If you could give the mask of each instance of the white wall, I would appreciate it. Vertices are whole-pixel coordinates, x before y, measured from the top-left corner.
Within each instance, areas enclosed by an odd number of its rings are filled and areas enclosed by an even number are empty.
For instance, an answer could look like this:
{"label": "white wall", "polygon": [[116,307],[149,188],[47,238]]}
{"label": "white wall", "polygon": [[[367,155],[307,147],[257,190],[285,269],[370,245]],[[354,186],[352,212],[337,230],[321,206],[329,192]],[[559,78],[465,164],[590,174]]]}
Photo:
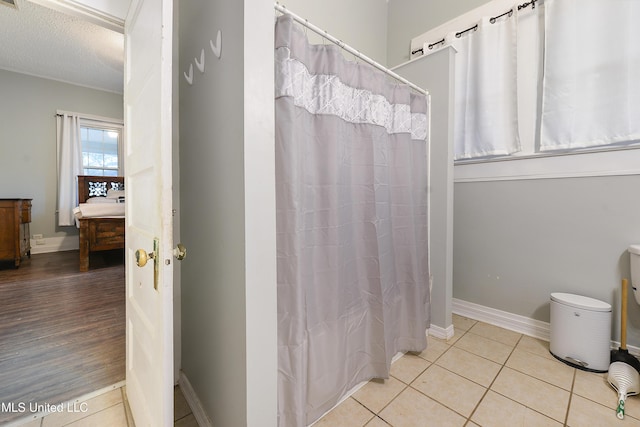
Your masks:
{"label": "white wall", "polygon": [[244,37],[245,68],[247,72],[244,77],[244,136],[245,236],[246,305],[247,397],[247,427],[275,427],[277,423],[277,303],[275,161],[275,100],[274,41],[274,22],[271,17],[272,3],[259,0],[245,0]]}
{"label": "white wall", "polygon": [[76,227],[58,227],[56,212],[57,183],[56,160],[56,110],[62,110],[113,118],[123,120],[123,106],[122,95],[17,73],[0,69],[0,93],[2,97],[0,104],[0,198],[33,198],[32,207],[32,222],[30,228],[31,234],[43,234],[45,239],[55,237],[78,236]]}

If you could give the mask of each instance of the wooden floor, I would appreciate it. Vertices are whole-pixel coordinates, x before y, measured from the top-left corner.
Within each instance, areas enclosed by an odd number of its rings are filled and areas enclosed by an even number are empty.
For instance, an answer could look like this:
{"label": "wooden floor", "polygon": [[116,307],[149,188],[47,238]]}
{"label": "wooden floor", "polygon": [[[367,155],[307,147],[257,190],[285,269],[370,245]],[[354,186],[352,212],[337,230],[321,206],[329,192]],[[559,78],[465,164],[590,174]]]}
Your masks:
{"label": "wooden floor", "polygon": [[90,272],[79,273],[78,250],[45,254],[37,254],[23,261],[18,269],[13,268],[13,263],[0,264],[0,402],[5,408],[0,407],[0,425],[12,419],[24,417],[24,413],[7,411],[8,404],[25,404],[28,408],[29,402],[55,404],[67,401],[124,380],[125,376],[125,276],[123,251],[92,254]]}

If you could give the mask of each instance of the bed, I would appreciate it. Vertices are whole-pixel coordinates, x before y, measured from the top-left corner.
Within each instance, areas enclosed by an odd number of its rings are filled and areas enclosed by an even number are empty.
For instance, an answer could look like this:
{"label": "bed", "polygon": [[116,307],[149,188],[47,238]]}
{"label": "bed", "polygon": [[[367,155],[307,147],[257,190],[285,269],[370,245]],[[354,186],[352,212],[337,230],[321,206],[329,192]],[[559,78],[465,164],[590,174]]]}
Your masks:
{"label": "bed", "polygon": [[89,270],[90,254],[94,252],[118,249],[124,248],[125,239],[124,194],[124,177],[78,175],[78,191],[79,205],[74,211],[79,231],[79,270],[84,272]]}

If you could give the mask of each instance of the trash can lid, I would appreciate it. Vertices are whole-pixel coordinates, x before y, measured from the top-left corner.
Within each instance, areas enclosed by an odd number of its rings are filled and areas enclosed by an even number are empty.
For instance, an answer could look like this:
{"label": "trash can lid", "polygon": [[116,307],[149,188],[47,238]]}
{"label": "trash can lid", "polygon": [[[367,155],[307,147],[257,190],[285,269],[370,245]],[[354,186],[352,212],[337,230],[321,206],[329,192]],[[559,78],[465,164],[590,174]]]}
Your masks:
{"label": "trash can lid", "polygon": [[631,253],[640,255],[640,245],[630,245],[628,249],[629,252]]}
{"label": "trash can lid", "polygon": [[574,307],[594,311],[611,311],[611,305],[602,301],[588,297],[573,294],[563,293],[551,293],[551,300],[560,303]]}

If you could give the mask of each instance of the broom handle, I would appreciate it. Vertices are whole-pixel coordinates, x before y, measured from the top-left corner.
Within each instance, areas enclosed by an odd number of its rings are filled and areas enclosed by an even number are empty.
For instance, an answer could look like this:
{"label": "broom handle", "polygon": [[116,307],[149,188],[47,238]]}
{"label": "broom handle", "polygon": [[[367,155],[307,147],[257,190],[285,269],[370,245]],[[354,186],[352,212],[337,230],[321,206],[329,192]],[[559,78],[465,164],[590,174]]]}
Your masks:
{"label": "broom handle", "polygon": [[621,344],[620,348],[623,350],[626,350],[627,328],[627,309],[628,287],[628,279],[622,279],[621,307]]}

